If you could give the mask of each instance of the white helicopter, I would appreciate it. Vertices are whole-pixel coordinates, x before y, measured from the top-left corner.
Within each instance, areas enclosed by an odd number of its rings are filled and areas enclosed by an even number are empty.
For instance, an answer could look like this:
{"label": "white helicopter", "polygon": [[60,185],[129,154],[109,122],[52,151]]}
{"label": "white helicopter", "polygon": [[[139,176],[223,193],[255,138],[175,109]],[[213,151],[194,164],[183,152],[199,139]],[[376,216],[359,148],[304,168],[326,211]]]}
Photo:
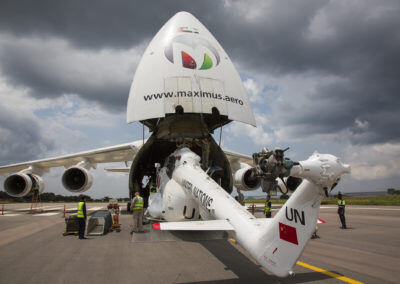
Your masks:
{"label": "white helicopter", "polygon": [[[238,121],[255,126],[255,120],[250,103],[239,75],[225,51],[208,30],[191,13],[179,12],[164,25],[149,44],[136,71],[131,88],[127,108],[127,123],[139,121],[153,132],[149,139],[64,156],[9,165],[0,167],[0,175],[7,175],[3,188],[10,196],[21,197],[29,194],[36,185],[41,193],[45,189],[42,175],[53,167],[65,166],[66,170],[62,176],[63,187],[74,193],[84,192],[91,187],[93,180],[90,170],[101,163],[132,161],[130,168],[114,169],[109,171],[129,172],[129,188],[131,197],[136,189],[145,198],[148,218],[165,221],[154,223],[153,228],[159,230],[214,230],[231,231],[242,246],[264,267],[280,278],[293,274],[293,267],[314,231],[321,202],[326,193],[338,183],[342,174],[350,172],[350,166],[343,164],[334,155],[314,153],[308,160],[296,162],[284,157],[284,150],[263,150],[250,156],[244,155],[221,149],[211,135],[214,130],[233,121]],[[255,190],[260,187],[267,193],[279,188],[284,192],[295,191],[277,214],[272,219],[257,219],[231,196],[233,185],[240,190]],[[157,183],[157,191],[153,194],[139,186],[145,176],[151,177]]]}

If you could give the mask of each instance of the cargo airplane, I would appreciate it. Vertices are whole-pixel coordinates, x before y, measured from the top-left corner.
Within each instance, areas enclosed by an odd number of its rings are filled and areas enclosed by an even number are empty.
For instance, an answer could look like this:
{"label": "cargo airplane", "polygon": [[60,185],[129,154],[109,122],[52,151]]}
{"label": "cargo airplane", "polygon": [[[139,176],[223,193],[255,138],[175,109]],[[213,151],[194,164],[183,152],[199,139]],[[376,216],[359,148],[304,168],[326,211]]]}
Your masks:
{"label": "cargo airplane", "polygon": [[[127,123],[138,121],[148,128],[152,134],[148,139],[69,155],[14,164],[0,167],[0,175],[6,175],[4,189],[10,196],[21,197],[29,194],[36,185],[42,193],[45,185],[41,176],[53,167],[66,167],[62,177],[62,186],[74,193],[80,193],[90,189],[93,179],[89,171],[100,163],[132,161],[130,168],[109,170],[114,171],[129,171],[129,189],[131,197],[134,191],[139,190],[146,201],[146,214],[150,219],[161,220],[153,224],[153,228],[159,230],[214,230],[231,231],[239,243],[264,267],[280,278],[293,274],[293,268],[314,231],[321,202],[326,193],[338,183],[342,174],[350,172],[350,168],[333,155],[313,153],[306,161],[295,162],[285,157],[285,151],[280,149],[268,150],[264,148],[261,152],[248,156],[221,149],[211,135],[217,129],[233,121],[237,121],[255,126],[255,120],[250,103],[239,75],[225,51],[209,31],[191,13],[181,12],[171,18],[154,37],[147,48],[137,68],[130,91],[127,107]],[[272,219],[256,218],[231,196],[233,185],[240,190],[255,190],[260,187],[268,193],[280,188],[283,192],[291,189],[294,193]],[[156,185],[157,191],[150,195],[148,189],[140,186],[145,176],[150,177]]]}

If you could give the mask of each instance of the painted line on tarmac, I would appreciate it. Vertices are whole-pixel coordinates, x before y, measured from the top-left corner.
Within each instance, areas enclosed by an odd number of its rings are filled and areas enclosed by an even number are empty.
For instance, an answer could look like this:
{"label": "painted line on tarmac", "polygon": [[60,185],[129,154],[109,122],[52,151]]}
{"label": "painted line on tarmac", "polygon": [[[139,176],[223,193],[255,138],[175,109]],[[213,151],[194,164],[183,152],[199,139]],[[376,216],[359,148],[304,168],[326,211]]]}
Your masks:
{"label": "painted line on tarmac", "polygon": [[[347,283],[356,284],[363,284],[363,282],[358,281],[329,271],[310,265],[300,261],[297,261],[297,265],[299,265],[304,267],[321,273],[337,279],[343,281]],[[236,243],[236,240],[233,238],[229,238],[229,241]]]}
{"label": "painted line on tarmac", "polygon": [[346,209],[357,210],[375,210],[392,211],[399,211],[400,209],[400,208],[383,208],[367,207],[360,208],[358,207],[353,207],[349,206],[351,207],[346,207]]}
{"label": "painted line on tarmac", "polygon": [[60,210],[64,208],[62,207],[44,207],[43,209],[44,211],[55,210]]}
{"label": "painted line on tarmac", "polygon": [[57,212],[50,212],[48,213],[43,213],[34,215],[32,215],[36,217],[41,216],[53,216],[61,213]]}
{"label": "painted line on tarmac", "polygon": [[99,210],[104,208],[102,207],[91,207],[93,208],[89,208],[88,211]]}
{"label": "painted line on tarmac", "polygon": [[66,208],[66,211],[76,210],[79,208],[76,207],[72,207],[74,208]]}
{"label": "painted line on tarmac", "polygon": [[13,217],[23,215],[21,214],[12,214],[4,213],[4,215],[0,214],[0,216],[4,216]]}
{"label": "painted line on tarmac", "polygon": [[[352,207],[351,205],[347,205],[346,208],[346,210],[374,210],[391,211],[400,211],[400,208],[385,208],[367,207]],[[333,209],[337,208],[337,206],[321,206],[320,209]]]}
{"label": "painted line on tarmac", "polygon": [[310,265],[306,263],[299,261],[297,261],[297,265],[303,266],[304,267],[321,273],[337,279],[347,283],[356,284],[361,284],[364,283],[338,274],[333,272],[328,271],[318,267]]}

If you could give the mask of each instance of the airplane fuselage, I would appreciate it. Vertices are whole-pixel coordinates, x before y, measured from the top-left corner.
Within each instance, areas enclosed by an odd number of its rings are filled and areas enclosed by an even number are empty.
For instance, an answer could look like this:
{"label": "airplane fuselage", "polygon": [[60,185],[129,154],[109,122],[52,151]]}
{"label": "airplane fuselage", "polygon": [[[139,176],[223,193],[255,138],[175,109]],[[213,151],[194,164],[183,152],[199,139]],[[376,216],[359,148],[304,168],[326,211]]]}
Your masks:
{"label": "airplane fuselage", "polygon": [[[146,207],[149,194],[149,190],[141,188],[143,176],[152,177],[153,183],[156,183],[157,170],[155,166],[157,164],[164,166],[168,169],[168,174],[171,174],[171,168],[175,161],[171,160],[170,155],[177,149],[183,146],[187,147],[201,157],[201,163],[205,170],[209,169],[213,179],[228,193],[232,192],[233,183],[231,167],[225,154],[213,138],[211,134],[216,126],[215,122],[219,117],[215,115],[183,114],[178,113],[159,120],[153,125],[145,122],[150,128],[152,134],[136,155],[131,166],[129,181],[130,195],[133,196],[133,191],[139,191],[146,201]],[[188,211],[187,215],[191,215]]]}

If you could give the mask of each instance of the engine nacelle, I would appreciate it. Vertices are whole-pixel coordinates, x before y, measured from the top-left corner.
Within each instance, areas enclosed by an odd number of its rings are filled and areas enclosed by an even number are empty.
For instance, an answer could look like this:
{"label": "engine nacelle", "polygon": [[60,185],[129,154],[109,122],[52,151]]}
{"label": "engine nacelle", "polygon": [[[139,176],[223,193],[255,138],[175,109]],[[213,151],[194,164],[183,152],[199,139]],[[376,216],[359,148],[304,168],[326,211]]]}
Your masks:
{"label": "engine nacelle", "polygon": [[252,169],[249,165],[242,163],[241,164],[241,169],[237,170],[234,175],[234,182],[235,186],[237,189],[246,191],[255,190],[260,187],[261,182],[261,178],[253,178],[252,175]]}
{"label": "engine nacelle", "polygon": [[80,166],[75,166],[71,167],[65,171],[62,177],[62,183],[64,187],[65,188],[69,191],[74,193],[78,193],[83,192],[87,190],[91,187],[93,180],[93,178],[89,171],[84,168]]}
{"label": "engine nacelle", "polygon": [[43,179],[39,176],[34,174],[30,174],[21,172],[18,172],[7,177],[4,182],[4,186],[5,192],[9,195],[13,197],[23,197],[29,194],[32,190],[35,184],[39,186],[39,193],[42,193],[44,190],[44,184]]}

